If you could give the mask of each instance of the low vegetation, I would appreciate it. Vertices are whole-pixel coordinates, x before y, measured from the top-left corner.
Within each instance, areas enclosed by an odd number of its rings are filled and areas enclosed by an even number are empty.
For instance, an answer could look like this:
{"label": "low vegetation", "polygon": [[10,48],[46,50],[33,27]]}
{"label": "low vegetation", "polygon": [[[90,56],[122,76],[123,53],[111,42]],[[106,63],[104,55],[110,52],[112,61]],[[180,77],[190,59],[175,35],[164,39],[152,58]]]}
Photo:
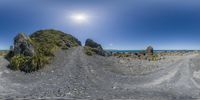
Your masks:
{"label": "low vegetation", "polygon": [[3,50],[1,51],[0,52],[0,56],[4,56],[7,55],[8,51],[7,50]]}
{"label": "low vegetation", "polygon": [[93,48],[86,46],[85,45],[84,50],[85,54],[89,56],[91,56],[95,54],[96,54],[97,50],[96,48]]}
{"label": "low vegetation", "polygon": [[161,58],[158,54],[148,55],[144,53],[140,52],[142,53],[114,53],[111,55],[119,58],[130,58],[143,60],[156,61],[160,60]]}
{"label": "low vegetation", "polygon": [[154,54],[151,56],[147,57],[147,60],[152,61],[156,61],[161,60],[161,58],[158,54]]}

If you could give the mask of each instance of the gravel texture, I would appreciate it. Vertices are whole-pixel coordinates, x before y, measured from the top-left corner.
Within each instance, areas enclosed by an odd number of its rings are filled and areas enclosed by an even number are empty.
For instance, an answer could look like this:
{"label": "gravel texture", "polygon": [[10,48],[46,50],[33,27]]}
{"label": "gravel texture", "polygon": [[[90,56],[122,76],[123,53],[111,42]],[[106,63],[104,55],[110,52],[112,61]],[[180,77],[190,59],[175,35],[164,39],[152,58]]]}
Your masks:
{"label": "gravel texture", "polygon": [[19,99],[23,98],[30,99],[94,99],[125,99],[148,100],[192,100],[200,98],[200,57],[197,55],[189,55],[181,57],[173,58],[175,59],[169,58],[162,61],[154,62],[134,60],[135,61],[129,61],[125,59],[110,57],[92,56],[88,56],[83,53],[83,47],[78,47],[65,51],[61,51],[57,52],[55,57],[51,64],[40,70],[39,71],[27,74],[23,72],[17,71],[12,71],[6,68],[6,66],[8,63],[4,58],[0,58],[0,99]]}

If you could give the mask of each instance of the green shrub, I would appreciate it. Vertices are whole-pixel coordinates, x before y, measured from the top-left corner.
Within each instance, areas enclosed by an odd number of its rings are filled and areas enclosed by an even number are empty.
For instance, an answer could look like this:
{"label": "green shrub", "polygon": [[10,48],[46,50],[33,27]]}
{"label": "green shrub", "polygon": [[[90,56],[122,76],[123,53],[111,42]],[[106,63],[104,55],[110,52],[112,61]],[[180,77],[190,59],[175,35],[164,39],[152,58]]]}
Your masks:
{"label": "green shrub", "polygon": [[32,57],[20,55],[19,55],[12,57],[12,58],[10,62],[10,66],[9,67],[13,70],[20,70],[26,72],[30,72],[38,70],[44,67],[46,63],[47,64],[48,64],[50,60],[50,57],[45,56],[41,55],[36,55]]}
{"label": "green shrub", "polygon": [[14,70],[20,70],[22,66],[23,66],[28,62],[29,62],[30,59],[31,61],[31,57],[26,57],[22,55],[17,55],[13,57],[12,56],[10,63],[11,68],[10,66],[10,68]]}

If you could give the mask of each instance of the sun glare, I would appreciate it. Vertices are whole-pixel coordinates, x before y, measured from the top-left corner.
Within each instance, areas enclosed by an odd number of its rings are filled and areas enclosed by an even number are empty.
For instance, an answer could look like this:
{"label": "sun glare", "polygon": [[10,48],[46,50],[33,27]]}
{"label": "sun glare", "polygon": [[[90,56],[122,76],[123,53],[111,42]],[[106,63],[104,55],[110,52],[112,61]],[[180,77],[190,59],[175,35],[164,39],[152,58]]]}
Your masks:
{"label": "sun glare", "polygon": [[76,14],[70,17],[75,21],[75,22],[80,23],[86,22],[88,20],[88,16],[85,14]]}

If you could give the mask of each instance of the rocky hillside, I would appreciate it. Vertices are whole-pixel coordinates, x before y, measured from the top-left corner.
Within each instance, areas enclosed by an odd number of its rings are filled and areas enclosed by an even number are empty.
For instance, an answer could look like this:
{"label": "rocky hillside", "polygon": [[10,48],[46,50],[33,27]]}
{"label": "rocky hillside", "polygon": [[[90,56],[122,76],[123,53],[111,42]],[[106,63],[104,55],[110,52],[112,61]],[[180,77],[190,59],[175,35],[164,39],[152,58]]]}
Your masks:
{"label": "rocky hillside", "polygon": [[30,72],[35,71],[40,69],[52,59],[54,55],[55,51],[62,49],[68,49],[72,47],[81,46],[81,42],[78,39],[71,35],[57,30],[51,30],[42,30],[35,32],[29,36],[25,36],[27,35],[23,33],[19,33],[14,39],[14,48],[10,50],[10,51],[6,57],[10,62],[9,68],[13,69],[14,70],[20,70],[26,72]]}
{"label": "rocky hillside", "polygon": [[81,46],[81,42],[76,38],[69,34],[67,34],[63,32],[55,30],[41,30],[39,31],[38,31],[34,33],[30,36],[31,40],[34,42],[34,46],[37,47],[42,47],[44,46],[46,48],[50,48],[52,49],[57,47],[60,48],[67,49],[71,47],[80,46]]}

